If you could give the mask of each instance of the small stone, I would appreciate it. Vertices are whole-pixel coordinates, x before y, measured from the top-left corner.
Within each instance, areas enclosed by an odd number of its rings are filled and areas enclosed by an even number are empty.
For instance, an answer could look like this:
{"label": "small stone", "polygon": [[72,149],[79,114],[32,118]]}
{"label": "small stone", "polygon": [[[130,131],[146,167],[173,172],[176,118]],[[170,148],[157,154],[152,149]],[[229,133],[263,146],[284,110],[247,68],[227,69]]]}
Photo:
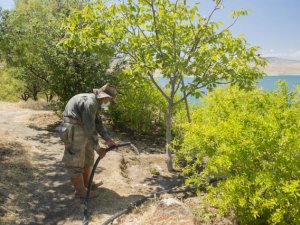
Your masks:
{"label": "small stone", "polygon": [[40,224],[44,224],[43,223],[45,219],[45,215],[43,214],[38,214],[33,217],[35,217],[35,221]]}

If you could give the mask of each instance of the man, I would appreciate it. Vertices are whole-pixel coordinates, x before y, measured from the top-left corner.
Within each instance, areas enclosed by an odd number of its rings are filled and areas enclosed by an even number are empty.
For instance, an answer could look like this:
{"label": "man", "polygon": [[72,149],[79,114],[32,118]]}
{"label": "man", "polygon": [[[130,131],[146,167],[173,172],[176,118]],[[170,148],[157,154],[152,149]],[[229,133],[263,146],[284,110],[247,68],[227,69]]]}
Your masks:
{"label": "man", "polygon": [[[101,110],[101,104],[111,102],[113,102],[117,92],[116,91],[115,87],[110,84],[107,84],[98,89],[94,89],[93,93],[81,94],[77,94],[70,99],[65,107],[63,125],[61,136],[65,144],[65,149],[63,159],[66,168],[71,178],[71,182],[75,189],[75,197],[84,198],[86,194],[86,190],[94,162],[94,149],[102,159],[106,153],[104,149],[100,147],[98,140],[98,133],[105,140],[105,144],[110,147],[116,144],[110,137],[107,129],[102,122],[99,113]],[[94,189],[103,183],[92,183],[92,189]],[[91,192],[90,196],[95,198],[95,193]]]}

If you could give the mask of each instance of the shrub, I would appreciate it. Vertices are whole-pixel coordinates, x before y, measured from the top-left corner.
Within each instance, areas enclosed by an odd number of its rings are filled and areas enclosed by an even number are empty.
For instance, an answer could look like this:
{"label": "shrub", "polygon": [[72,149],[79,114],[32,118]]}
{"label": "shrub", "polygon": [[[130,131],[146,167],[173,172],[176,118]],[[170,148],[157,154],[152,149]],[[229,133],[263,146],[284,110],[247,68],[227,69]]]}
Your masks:
{"label": "shrub", "polygon": [[1,86],[0,93],[0,101],[6,101],[15,102],[21,100],[21,96],[25,89],[23,82],[18,80],[14,79],[8,71],[3,68],[1,68],[3,65],[0,64],[0,86]]}
{"label": "shrub", "polygon": [[[204,104],[198,107],[192,114],[192,124],[184,123],[178,125],[183,131],[182,139],[177,141],[180,145],[177,155],[186,159],[187,163],[184,169],[184,173],[189,174],[188,182],[194,183],[198,188],[203,185],[207,186],[206,200],[210,202],[224,213],[234,211],[238,219],[244,224],[300,224],[300,150],[300,109],[297,91],[289,93],[285,84],[280,84],[278,89],[270,92],[258,90],[247,92],[240,90],[236,87],[220,88],[204,97]],[[219,178],[223,178],[215,186],[209,185],[207,181],[212,178]],[[201,173],[199,169],[203,164],[203,158],[207,159],[205,168]]]}
{"label": "shrub", "polygon": [[117,104],[110,106],[110,115],[112,119],[114,125],[122,129],[122,130],[140,133],[145,134],[160,134],[164,131],[165,123],[166,102],[165,101],[159,92],[149,80],[142,79],[137,76],[130,75],[124,72],[119,75],[117,89],[118,89]]}

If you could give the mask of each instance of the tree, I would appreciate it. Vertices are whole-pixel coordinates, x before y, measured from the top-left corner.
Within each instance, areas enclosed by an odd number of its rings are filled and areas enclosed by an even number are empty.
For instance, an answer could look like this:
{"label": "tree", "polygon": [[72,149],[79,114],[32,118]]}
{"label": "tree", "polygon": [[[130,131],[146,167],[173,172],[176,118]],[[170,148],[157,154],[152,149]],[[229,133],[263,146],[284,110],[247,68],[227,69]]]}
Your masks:
{"label": "tree", "polygon": [[37,0],[18,0],[15,9],[4,14],[0,23],[0,43],[3,47],[0,51],[2,57],[6,62],[9,67],[19,68],[20,73],[16,77],[21,80],[24,81],[32,98],[37,101],[38,92],[43,92],[48,96],[47,99],[51,99],[51,96],[56,95],[62,103],[66,102],[72,95],[82,92],[90,92],[95,86],[100,86],[106,82],[110,81],[113,77],[106,73],[110,63],[110,59],[114,49],[101,49],[96,53],[83,51],[77,48],[64,48],[58,44],[65,32],[61,27],[62,20],[68,15],[69,11],[75,8],[80,9],[86,4],[85,1],[71,1],[67,2],[52,0],[47,1]]}
{"label": "tree", "polygon": [[[24,81],[27,90],[33,99],[37,100],[39,91],[40,92],[42,88],[41,79],[37,79],[37,77],[45,77],[45,68],[40,68],[41,62],[41,58],[39,54],[39,47],[41,46],[42,38],[41,33],[36,32],[41,29],[41,22],[43,19],[47,20],[46,14],[41,11],[46,10],[41,4],[37,4],[33,7],[32,4],[29,4],[19,1],[16,10],[7,12],[2,18],[1,23],[1,30],[0,41],[2,46],[1,50],[3,59],[4,59],[9,67],[19,68],[17,73],[13,76]],[[34,2],[38,3],[38,1]]]}
{"label": "tree", "polygon": [[[83,10],[72,15],[68,28],[69,36],[64,43],[68,45],[77,44],[84,48],[94,49],[106,44],[115,45],[117,56],[125,60],[132,73],[150,79],[167,102],[166,123],[166,149],[168,170],[173,169],[170,147],[172,139],[172,117],[175,108],[190,95],[200,97],[202,93],[200,88],[206,87],[210,90],[221,84],[237,84],[245,88],[250,87],[256,79],[262,76],[263,72],[259,70],[258,66],[264,66],[266,62],[256,53],[259,47],[250,47],[242,37],[233,37],[229,29],[231,25],[221,30],[220,23],[212,20],[214,14],[217,10],[222,8],[222,0],[215,0],[215,7],[207,18],[199,14],[197,4],[191,7],[181,0],[174,1],[168,0],[128,0],[128,1],[108,6],[101,2],[87,6]],[[167,90],[163,88],[154,77],[158,73],[168,80]],[[246,15],[247,11],[239,10],[232,13],[235,20],[241,15]],[[184,85],[182,82],[185,76],[193,76],[193,82]],[[175,96],[181,91],[185,93],[180,100],[175,100]],[[79,26],[78,21],[85,20],[86,24]]]}

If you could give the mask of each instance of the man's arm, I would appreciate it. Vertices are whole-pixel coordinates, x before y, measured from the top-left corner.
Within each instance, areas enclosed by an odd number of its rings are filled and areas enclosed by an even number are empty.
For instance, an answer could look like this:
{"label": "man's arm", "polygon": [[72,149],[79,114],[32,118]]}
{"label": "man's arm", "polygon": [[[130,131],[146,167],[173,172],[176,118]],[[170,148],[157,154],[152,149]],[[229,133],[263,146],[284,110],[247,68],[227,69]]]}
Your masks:
{"label": "man's arm", "polygon": [[88,138],[92,141],[94,149],[98,149],[100,148],[98,140],[98,136],[96,130],[95,123],[96,111],[96,107],[92,104],[87,104],[89,103],[85,104],[84,109],[82,113],[82,120],[84,129],[86,134]]}
{"label": "man's arm", "polygon": [[109,132],[107,128],[103,123],[99,115],[97,115],[95,119],[96,129],[96,130],[98,133],[105,141],[111,139]]}
{"label": "man's arm", "polygon": [[116,144],[112,139],[107,128],[103,123],[101,118],[99,117],[101,116],[96,116],[95,120],[96,128],[97,131],[104,140],[105,140],[105,144],[110,147],[116,145]]}

